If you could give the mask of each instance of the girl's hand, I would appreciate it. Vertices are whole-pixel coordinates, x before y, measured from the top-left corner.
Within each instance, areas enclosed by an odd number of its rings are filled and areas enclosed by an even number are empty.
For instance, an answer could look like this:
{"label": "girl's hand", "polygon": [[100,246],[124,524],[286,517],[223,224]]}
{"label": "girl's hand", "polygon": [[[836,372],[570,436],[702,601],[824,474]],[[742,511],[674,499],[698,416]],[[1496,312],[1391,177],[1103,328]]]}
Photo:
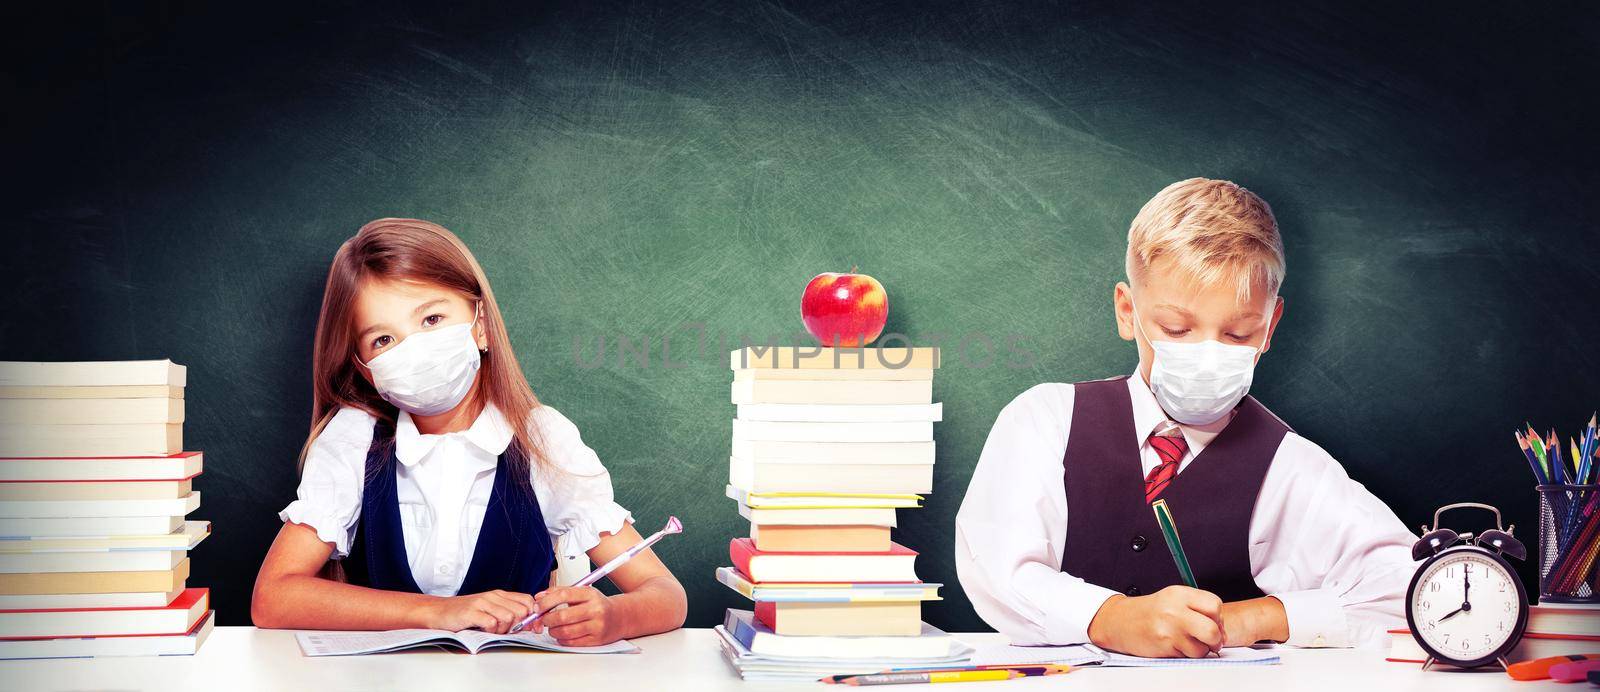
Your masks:
{"label": "girl's hand", "polygon": [[[547,631],[563,646],[596,646],[610,643],[622,638],[617,634],[618,624],[612,600],[593,587],[556,587],[534,595],[537,611],[545,613],[535,624],[536,631]],[[552,612],[550,611],[563,603],[568,607]]]}
{"label": "girl's hand", "polygon": [[438,598],[427,604],[422,615],[422,625],[427,628],[457,631],[473,628],[497,634],[505,634],[517,622],[532,612],[535,606],[534,598],[527,594],[498,590],[494,590],[475,594]]}

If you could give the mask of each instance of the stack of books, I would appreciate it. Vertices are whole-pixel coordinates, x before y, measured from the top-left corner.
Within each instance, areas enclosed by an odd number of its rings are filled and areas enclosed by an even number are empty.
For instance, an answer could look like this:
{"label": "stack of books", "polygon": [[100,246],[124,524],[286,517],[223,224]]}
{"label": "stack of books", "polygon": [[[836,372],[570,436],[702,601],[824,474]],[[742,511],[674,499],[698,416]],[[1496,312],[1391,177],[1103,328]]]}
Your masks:
{"label": "stack of books", "polygon": [[[1544,603],[1531,606],[1526,629],[1521,641],[1507,657],[1514,662],[1550,657],[1600,653],[1600,603]],[[1426,660],[1427,655],[1408,629],[1390,630],[1390,651],[1386,659],[1392,662],[1420,663]]]}
{"label": "stack of books", "polygon": [[733,421],[728,495],[751,525],[749,536],[731,540],[731,566],[717,569],[717,579],[754,602],[753,610],[730,609],[718,631],[725,655],[744,679],[816,679],[823,676],[919,665],[950,665],[963,661],[971,650],[920,619],[922,601],[937,600],[940,584],[919,582],[915,570],[915,552],[890,540],[897,509],[919,507],[922,494],[932,491],[934,455],[933,423],[941,419],[941,405],[932,401],[932,378],[940,360],[937,348],[773,348],[746,348],[732,353],[732,399],[738,410]]}
{"label": "stack of books", "polygon": [[60,363],[0,362],[0,659],[193,654],[213,628],[208,589],[187,587],[188,551],[211,533],[210,522],[185,520],[199,506],[200,494],[191,486],[202,469],[202,454],[182,451],[186,369],[167,360],[151,361]]}

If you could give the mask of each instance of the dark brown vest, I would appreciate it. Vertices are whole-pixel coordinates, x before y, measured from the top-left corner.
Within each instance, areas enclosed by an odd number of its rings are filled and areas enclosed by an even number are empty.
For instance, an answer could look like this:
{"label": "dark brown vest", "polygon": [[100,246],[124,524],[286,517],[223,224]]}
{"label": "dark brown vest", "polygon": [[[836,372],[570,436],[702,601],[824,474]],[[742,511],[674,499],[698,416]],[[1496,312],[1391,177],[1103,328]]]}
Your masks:
{"label": "dark brown vest", "polygon": [[[1133,596],[1151,594],[1167,586],[1183,583],[1144,494],[1144,479],[1139,454],[1143,440],[1137,439],[1126,377],[1076,384],[1069,442],[1062,462],[1070,518],[1061,569],[1089,582]],[[1254,583],[1249,556],[1249,525],[1265,475],[1289,427],[1252,397],[1246,397],[1239,405],[1231,423],[1172,481],[1162,495],[1172,512],[1198,586],[1230,602],[1264,595]]]}

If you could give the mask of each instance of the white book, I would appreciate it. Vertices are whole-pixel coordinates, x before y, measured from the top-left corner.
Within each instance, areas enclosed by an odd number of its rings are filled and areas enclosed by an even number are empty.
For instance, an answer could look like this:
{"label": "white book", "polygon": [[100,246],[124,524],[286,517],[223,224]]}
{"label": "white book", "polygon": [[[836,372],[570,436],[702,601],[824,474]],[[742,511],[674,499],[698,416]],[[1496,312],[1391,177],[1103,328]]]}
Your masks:
{"label": "white book", "polygon": [[733,456],[730,460],[729,484],[747,492],[818,492],[911,494],[932,492],[933,464],[860,464],[756,463]]}
{"label": "white book", "polygon": [[862,370],[915,368],[936,369],[940,366],[940,349],[936,347],[897,347],[831,348],[803,346],[747,346],[730,353],[730,368],[735,370],[748,369],[808,369],[831,370]]}
{"label": "white book", "polygon": [[89,399],[12,399],[0,398],[0,420],[10,424],[47,425],[84,424],[88,425],[158,423],[184,423],[185,408],[183,399],[161,398]]}
{"label": "white book", "polygon": [[927,404],[932,402],[932,380],[887,381],[753,380],[735,380],[731,386],[732,404],[829,404],[852,405],[882,404],[889,405],[912,404]]}
{"label": "white book", "polygon": [[169,591],[106,593],[40,594],[0,594],[0,610],[37,609],[89,609],[112,608],[148,608],[159,607],[172,603],[184,590],[184,585],[179,584],[176,589]]}
{"label": "white book", "polygon": [[0,660],[24,659],[86,658],[144,656],[187,656],[195,654],[214,629],[214,611],[208,611],[190,632],[182,634],[143,636],[93,637],[75,637],[0,641]]}
{"label": "white book", "polygon": [[431,629],[402,629],[386,631],[302,631],[294,634],[304,655],[310,657],[376,654],[415,648],[442,646],[457,648],[475,654],[485,650],[505,647],[569,653],[603,654],[614,653],[637,653],[639,649],[624,639],[603,646],[575,647],[560,645],[550,634],[525,631],[514,634],[497,634],[475,630],[452,631]]}
{"label": "white book", "polygon": [[752,508],[741,503],[738,507],[739,514],[755,524],[801,526],[839,526],[858,525],[894,527],[898,524],[894,508],[844,508],[822,509],[764,509]]}
{"label": "white book", "polygon": [[0,361],[0,386],[108,386],[157,385],[181,387],[186,385],[186,367],[164,359],[140,361],[39,362]]}
{"label": "white book", "polygon": [[783,421],[833,423],[853,423],[919,421],[937,422],[942,420],[942,402],[929,404],[871,405],[779,404],[738,404],[736,416],[739,420],[753,421]]}
{"label": "white book", "polygon": [[921,506],[922,497],[915,494],[859,494],[837,493],[749,493],[728,484],[725,488],[725,495],[731,499],[754,508],[790,509],[843,508],[913,508]]}
{"label": "white book", "polygon": [[71,537],[98,537],[156,535],[176,531],[185,523],[183,515],[161,516],[30,518],[0,518],[0,538]]}
{"label": "white book", "polygon": [[731,422],[734,442],[747,441],[841,442],[933,442],[933,423],[925,421],[859,423],[752,421],[735,419]]}
{"label": "white book", "polygon": [[0,482],[13,481],[111,481],[134,480],[169,480],[190,478],[199,474],[203,469],[203,453],[195,451],[169,455],[109,457],[86,457],[0,458]]}
{"label": "white book", "polygon": [[[201,491],[193,491],[184,497],[175,499],[119,500],[63,500],[41,501],[12,501],[0,502],[0,518],[63,518],[116,517],[185,516],[200,506]],[[7,534],[5,535],[40,535],[36,534]]]}
{"label": "white book", "polygon": [[935,461],[935,443],[931,441],[897,442],[818,442],[736,439],[732,439],[732,455],[759,463],[801,463],[814,464],[849,463],[932,465]]}
{"label": "white book", "polygon": [[156,423],[92,425],[23,425],[0,423],[0,457],[105,456],[168,455],[182,451],[182,424]]}
{"label": "white book", "polygon": [[102,537],[65,537],[0,539],[0,554],[19,553],[139,551],[160,550],[190,550],[210,535],[212,526],[210,521],[187,521],[179,531],[160,535]]}
{"label": "white book", "polygon": [[935,627],[924,623],[918,636],[807,636],[779,635],[755,619],[752,610],[727,609],[719,634],[729,637],[742,654],[776,663],[804,666],[809,663],[845,665],[865,659],[881,666],[875,669],[916,667],[913,662],[956,664],[964,661],[973,651],[960,641]]}
{"label": "white book", "polygon": [[188,554],[185,550],[152,550],[148,551],[121,551],[66,553],[0,553],[0,574],[15,574],[154,571],[170,570],[184,560]]}
{"label": "white book", "polygon": [[109,386],[8,386],[0,385],[0,399],[74,399],[79,400],[94,399],[157,398],[169,398],[180,399],[184,398],[184,388],[180,386],[149,385]]}

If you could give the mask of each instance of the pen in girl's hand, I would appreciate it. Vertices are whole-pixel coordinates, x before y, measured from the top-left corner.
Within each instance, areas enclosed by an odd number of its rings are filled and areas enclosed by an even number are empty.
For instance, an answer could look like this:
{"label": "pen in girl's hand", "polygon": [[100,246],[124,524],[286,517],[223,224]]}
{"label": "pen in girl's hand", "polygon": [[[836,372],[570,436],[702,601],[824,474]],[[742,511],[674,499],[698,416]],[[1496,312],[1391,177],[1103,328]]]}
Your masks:
{"label": "pen in girl's hand", "polygon": [[[681,533],[684,527],[677,517],[671,516],[663,529],[645,538],[635,545],[588,574],[572,586],[589,586],[598,581],[667,535]],[[529,615],[510,628],[509,633],[516,633],[524,629],[548,611],[540,611]]]}

